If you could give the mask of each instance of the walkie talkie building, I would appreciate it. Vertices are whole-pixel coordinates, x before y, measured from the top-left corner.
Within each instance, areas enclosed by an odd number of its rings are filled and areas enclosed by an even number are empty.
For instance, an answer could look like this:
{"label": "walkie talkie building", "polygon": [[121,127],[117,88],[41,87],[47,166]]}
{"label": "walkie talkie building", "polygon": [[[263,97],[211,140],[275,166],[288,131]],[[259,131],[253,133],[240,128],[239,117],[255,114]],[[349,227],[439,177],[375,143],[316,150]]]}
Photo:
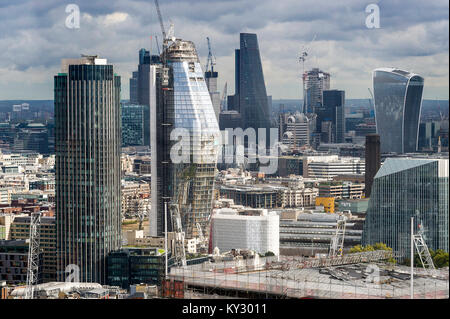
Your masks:
{"label": "walkie talkie building", "polygon": [[373,81],[375,113],[377,132],[380,136],[381,148],[381,153],[407,153],[416,151],[418,144],[418,135],[424,80],[421,76],[405,71],[393,68],[380,68],[373,71]]}

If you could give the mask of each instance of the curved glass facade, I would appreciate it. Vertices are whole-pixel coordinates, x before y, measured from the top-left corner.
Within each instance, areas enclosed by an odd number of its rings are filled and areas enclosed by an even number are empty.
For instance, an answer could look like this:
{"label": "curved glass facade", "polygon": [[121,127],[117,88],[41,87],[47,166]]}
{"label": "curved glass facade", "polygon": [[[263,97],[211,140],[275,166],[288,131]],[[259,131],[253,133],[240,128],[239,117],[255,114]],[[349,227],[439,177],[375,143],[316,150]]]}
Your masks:
{"label": "curved glass facade", "polygon": [[[158,203],[151,208],[157,221],[157,228],[150,231],[160,236],[164,229],[164,202],[174,201],[179,204],[183,227],[187,238],[196,237],[199,224],[204,235],[209,232],[208,223],[212,207],[215,172],[219,147],[218,139],[220,132],[219,127],[210,96],[193,42],[176,39],[168,48],[166,53],[167,61],[167,67],[155,67],[156,82],[155,118],[155,138],[152,143],[152,164],[157,173],[152,173],[152,189],[157,191],[152,198],[152,203]],[[183,158],[182,163],[176,163],[172,157],[172,150],[175,144],[185,150],[189,150],[188,158]],[[179,134],[189,134],[189,138],[184,137],[180,140],[171,139],[179,137]],[[184,129],[177,132],[172,129]],[[169,229],[172,222],[168,221]]]}
{"label": "curved glass facade", "polygon": [[362,241],[364,245],[382,242],[393,248],[394,252],[401,258],[409,256],[410,246],[410,217],[415,217],[416,234],[418,224],[422,224],[425,229],[424,239],[431,250],[442,249],[448,252],[449,245],[448,228],[449,211],[448,202],[448,159],[430,159],[388,158],[375,177],[371,192],[371,196],[365,221]]}
{"label": "curved glass facade", "polygon": [[400,153],[415,152],[417,148],[419,123],[424,81],[422,77],[401,70],[391,69],[376,69],[373,74],[373,82],[377,131],[380,136],[381,144],[381,152],[386,153],[391,152]]}

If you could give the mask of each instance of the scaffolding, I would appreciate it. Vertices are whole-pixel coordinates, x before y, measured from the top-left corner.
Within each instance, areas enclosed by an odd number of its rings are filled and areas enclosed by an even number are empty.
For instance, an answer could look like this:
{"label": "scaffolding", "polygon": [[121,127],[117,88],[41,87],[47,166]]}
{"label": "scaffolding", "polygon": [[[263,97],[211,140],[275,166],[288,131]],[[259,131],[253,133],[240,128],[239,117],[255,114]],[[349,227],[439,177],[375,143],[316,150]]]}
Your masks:
{"label": "scaffolding", "polygon": [[[322,267],[299,268],[294,266],[298,264],[298,260],[284,257],[280,262],[276,257],[263,257],[258,263],[251,260],[228,260],[219,262],[172,268],[168,278],[185,283],[186,296],[200,295],[204,298],[228,297],[241,298],[263,298],[267,299],[294,298],[357,299],[384,299],[388,298],[403,299],[410,299],[408,266],[396,266],[378,261],[374,263],[353,263]],[[418,270],[414,280],[415,292],[414,299],[442,299],[449,298],[448,269],[439,270],[440,278],[433,278],[422,272],[422,268]],[[375,266],[379,271],[379,277],[377,281],[371,282],[368,277]],[[362,260],[363,255],[359,254],[355,260]]]}

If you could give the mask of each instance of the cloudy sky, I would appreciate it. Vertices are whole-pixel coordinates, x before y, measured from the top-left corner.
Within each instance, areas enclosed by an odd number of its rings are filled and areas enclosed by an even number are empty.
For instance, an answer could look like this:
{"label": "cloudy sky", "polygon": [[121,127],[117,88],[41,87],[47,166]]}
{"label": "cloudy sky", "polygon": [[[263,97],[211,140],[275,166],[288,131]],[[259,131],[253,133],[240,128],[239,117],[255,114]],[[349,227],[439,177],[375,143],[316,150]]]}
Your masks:
{"label": "cloudy sky", "polygon": [[[255,32],[258,36],[267,90],[275,98],[301,98],[301,65],[298,61],[299,52],[306,47],[310,55],[304,68],[318,67],[331,74],[331,88],[346,90],[346,98],[368,98],[372,69],[393,66],[420,74],[425,78],[424,97],[430,99],[448,99],[449,31],[448,0],[347,0],[343,1],[309,0],[159,0],[167,30],[170,22],[174,23],[176,37],[194,41],[203,64],[206,64],[207,50],[206,36],[210,37],[217,62],[216,69],[219,73],[219,89],[228,81],[228,94],[234,92],[234,49],[239,47],[239,32]],[[162,36],[152,0],[68,0],[0,0],[0,99],[53,99],[53,76],[59,72],[61,58],[77,57],[81,54],[99,54],[115,66],[115,72],[122,76],[122,99],[129,99],[129,78],[137,66],[138,50],[143,47],[150,48],[150,35]],[[65,23],[68,15],[65,11],[67,4],[78,4],[81,14],[79,30],[67,28]],[[375,2],[380,8],[380,28],[367,29],[365,8]]]}

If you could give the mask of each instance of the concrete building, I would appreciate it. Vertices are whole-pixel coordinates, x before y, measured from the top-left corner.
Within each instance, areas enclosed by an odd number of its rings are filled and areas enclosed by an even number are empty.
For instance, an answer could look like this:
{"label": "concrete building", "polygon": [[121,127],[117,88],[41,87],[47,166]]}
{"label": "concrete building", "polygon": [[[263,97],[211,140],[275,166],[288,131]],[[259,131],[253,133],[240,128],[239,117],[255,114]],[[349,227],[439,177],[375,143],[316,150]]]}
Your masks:
{"label": "concrete building", "polygon": [[[314,210],[308,211],[302,211],[286,212],[282,211],[280,215],[280,250],[283,255],[295,255],[314,256],[318,253],[323,254],[327,254],[330,246],[331,239],[334,235],[336,231],[337,220],[340,214],[330,214]],[[347,221],[346,226],[346,230],[344,242],[344,251],[348,251],[349,248],[361,243],[362,230],[363,226],[363,219],[355,217],[351,217]]]}
{"label": "concrete building", "polygon": [[365,161],[359,158],[347,157],[339,157],[335,155],[329,156],[308,156],[304,161],[304,165],[308,166],[306,171],[304,167],[304,177],[315,178],[331,178],[335,176],[342,175],[364,175],[365,171]]}
{"label": "concrete building", "polygon": [[284,117],[280,129],[279,135],[282,140],[283,144],[296,149],[304,145],[310,145],[310,134],[314,131],[315,125],[314,121],[314,117],[300,113],[296,113],[294,114],[284,114],[280,115],[280,118]]}
{"label": "concrete building", "polygon": [[365,158],[365,187],[366,185],[365,193],[366,197],[370,197],[373,180],[381,165],[380,139],[379,135],[375,134],[366,135]]}
{"label": "concrete building", "polygon": [[218,247],[222,253],[234,249],[244,249],[253,250],[261,254],[264,254],[270,251],[277,256],[279,255],[279,217],[277,214],[263,210],[257,211],[253,210],[249,215],[244,215],[244,212],[239,213],[235,210],[227,208],[218,209],[212,217],[212,247]]}
{"label": "concrete building", "polygon": [[[56,280],[56,259],[57,255],[56,250],[56,221],[54,217],[49,217],[41,216],[41,224],[39,229],[40,235],[40,246],[43,252],[42,277],[42,282],[51,282]],[[11,225],[10,234],[10,240],[25,240],[30,238],[30,216],[22,216],[20,217],[16,217]]]}
{"label": "concrete building", "polygon": [[[25,284],[27,279],[27,272],[29,240],[0,240],[0,280],[5,281],[9,284]],[[36,274],[38,283],[42,282],[43,257],[42,253],[39,253],[38,260],[38,273]]]}
{"label": "concrete building", "polygon": [[336,181],[332,181],[328,182],[319,182],[319,197],[333,197],[336,199],[361,199],[364,195],[364,191],[365,185],[362,183],[355,183],[347,181],[340,182]]}

